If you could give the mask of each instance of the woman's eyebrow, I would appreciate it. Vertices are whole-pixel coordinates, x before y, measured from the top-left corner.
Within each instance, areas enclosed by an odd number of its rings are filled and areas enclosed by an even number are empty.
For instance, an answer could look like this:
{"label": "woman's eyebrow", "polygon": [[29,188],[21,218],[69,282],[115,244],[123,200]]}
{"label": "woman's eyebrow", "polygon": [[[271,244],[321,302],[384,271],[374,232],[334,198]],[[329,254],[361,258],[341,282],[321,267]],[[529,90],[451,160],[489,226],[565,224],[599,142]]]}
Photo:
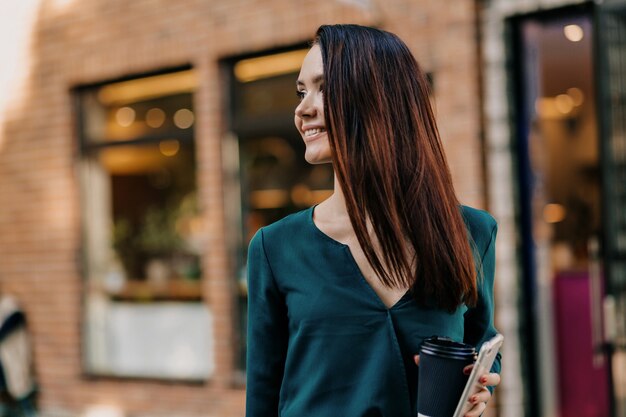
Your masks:
{"label": "woman's eyebrow", "polygon": [[[314,84],[318,84],[322,82],[323,82],[324,78],[323,74],[320,74],[313,77],[312,82]],[[302,86],[305,84],[303,80],[297,80],[297,86]]]}

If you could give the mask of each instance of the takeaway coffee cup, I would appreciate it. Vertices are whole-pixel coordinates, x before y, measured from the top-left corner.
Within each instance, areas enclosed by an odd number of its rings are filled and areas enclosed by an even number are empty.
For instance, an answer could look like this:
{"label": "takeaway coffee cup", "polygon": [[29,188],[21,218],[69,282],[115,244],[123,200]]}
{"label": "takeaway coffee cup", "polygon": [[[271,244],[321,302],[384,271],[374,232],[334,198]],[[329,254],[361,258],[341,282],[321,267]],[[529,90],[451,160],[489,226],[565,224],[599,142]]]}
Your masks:
{"label": "takeaway coffee cup", "polygon": [[417,405],[418,417],[452,417],[469,376],[463,373],[464,367],[474,362],[476,358],[476,352],[474,346],[456,342],[449,338],[436,336],[427,339],[421,344],[420,352]]}

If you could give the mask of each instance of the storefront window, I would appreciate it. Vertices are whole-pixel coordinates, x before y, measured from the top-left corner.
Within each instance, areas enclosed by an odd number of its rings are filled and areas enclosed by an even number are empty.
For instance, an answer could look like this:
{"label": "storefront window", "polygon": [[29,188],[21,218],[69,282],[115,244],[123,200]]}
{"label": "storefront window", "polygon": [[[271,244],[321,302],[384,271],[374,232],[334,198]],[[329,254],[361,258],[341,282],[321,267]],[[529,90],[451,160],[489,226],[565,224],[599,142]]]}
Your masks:
{"label": "storefront window", "polygon": [[240,190],[241,214],[237,227],[242,233],[234,252],[236,257],[238,288],[237,300],[239,319],[237,333],[239,337],[239,368],[245,369],[247,296],[246,279],[246,254],[249,241],[259,228],[276,221],[291,213],[304,209],[322,201],[333,193],[333,173],[331,164],[310,166],[304,159],[305,146],[294,124],[294,112],[298,102],[296,94],[296,82],[302,61],[308,50],[306,48],[245,59],[232,63],[232,130],[236,139],[239,158],[236,162],[238,184],[232,187]]}
{"label": "storefront window", "polygon": [[[80,177],[82,188],[84,264],[87,281],[87,317],[85,330],[88,368],[98,373],[119,375],[194,378],[206,376],[210,367],[202,357],[209,351],[207,314],[201,303],[201,220],[197,202],[193,94],[196,80],[192,69],[177,72],[77,89],[81,146]],[[159,346],[164,359],[171,359],[167,364],[152,363],[139,347],[148,342]],[[190,352],[190,358],[178,359],[176,351],[184,347]],[[157,317],[165,318],[169,324],[158,323]]]}

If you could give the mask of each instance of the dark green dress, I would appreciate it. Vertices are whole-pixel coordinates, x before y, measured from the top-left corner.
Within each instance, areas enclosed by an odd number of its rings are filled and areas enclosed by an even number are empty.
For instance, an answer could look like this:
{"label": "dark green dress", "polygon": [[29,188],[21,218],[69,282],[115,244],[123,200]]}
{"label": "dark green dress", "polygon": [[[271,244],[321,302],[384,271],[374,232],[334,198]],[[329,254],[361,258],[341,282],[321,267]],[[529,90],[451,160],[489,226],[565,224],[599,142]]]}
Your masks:
{"label": "dark green dress", "polygon": [[[493,321],[493,281],[494,277],[496,221],[486,212],[462,206],[463,215],[482,259],[484,280],[479,280],[479,304],[470,310],[463,304],[454,313],[418,306],[410,295],[405,295],[392,308],[387,308],[362,275],[347,245],[337,242],[319,230],[313,221],[314,206],[287,217],[258,231],[250,243],[248,258],[248,297],[247,417],[416,417],[417,367],[412,360],[423,339],[435,335],[446,336],[478,346],[497,333]],[[499,356],[492,371],[500,372]]]}

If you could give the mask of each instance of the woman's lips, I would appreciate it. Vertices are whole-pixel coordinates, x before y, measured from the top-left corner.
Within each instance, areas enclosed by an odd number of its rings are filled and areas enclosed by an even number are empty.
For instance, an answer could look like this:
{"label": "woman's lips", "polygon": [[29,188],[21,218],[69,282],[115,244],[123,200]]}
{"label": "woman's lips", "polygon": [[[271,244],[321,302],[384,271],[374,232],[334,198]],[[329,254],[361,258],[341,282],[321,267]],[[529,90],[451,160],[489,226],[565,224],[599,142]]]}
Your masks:
{"label": "woman's lips", "polygon": [[303,131],[303,137],[305,141],[312,141],[317,139],[324,135],[327,131],[323,128],[311,128]]}

